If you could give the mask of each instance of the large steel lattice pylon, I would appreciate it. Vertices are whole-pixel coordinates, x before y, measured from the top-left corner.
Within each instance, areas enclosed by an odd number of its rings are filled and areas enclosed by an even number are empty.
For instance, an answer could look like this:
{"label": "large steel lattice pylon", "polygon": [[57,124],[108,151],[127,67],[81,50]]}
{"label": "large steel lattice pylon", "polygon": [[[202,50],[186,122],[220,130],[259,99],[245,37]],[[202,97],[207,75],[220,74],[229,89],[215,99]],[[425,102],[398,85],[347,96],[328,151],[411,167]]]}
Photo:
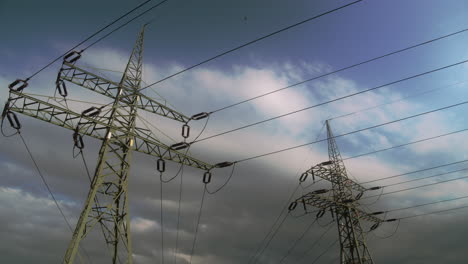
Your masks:
{"label": "large steel lattice pylon", "polygon": [[331,163],[328,168],[331,170],[331,176],[336,179],[332,184],[333,199],[335,200],[336,204],[334,209],[336,221],[338,227],[338,231],[340,246],[340,258],[342,264],[369,264],[374,263],[372,259],[366,244],[364,234],[360,220],[360,212],[356,209],[359,205],[353,193],[353,189],[349,185],[350,181],[347,176],[346,169],[334,137],[328,120],[326,122],[328,142],[328,149],[329,159]]}
{"label": "large steel lattice pylon", "polygon": [[136,111],[136,105],[138,101],[138,91],[140,87],[142,76],[143,42],[144,38],[144,26],[139,35],[118,87],[116,96],[107,118],[108,128],[100,149],[97,165],[88,196],[72,237],[71,241],[65,255],[65,263],[72,263],[79,246],[81,240],[98,222],[102,224],[102,229],[105,240],[112,250],[113,258],[111,263],[116,263],[118,258],[122,258],[127,263],[132,263],[132,252],[130,226],[130,220],[128,212],[128,195],[127,188],[128,178],[134,141],[131,135],[135,133]]}
{"label": "large steel lattice pylon", "polygon": [[80,52],[73,51],[65,56],[56,81],[57,91],[65,99],[68,94],[65,82],[72,83],[112,99],[112,103],[108,105],[91,107],[80,112],[72,110],[67,105],[39,99],[33,94],[23,92],[28,85],[27,80],[17,80],[9,85],[9,96],[1,117],[8,118],[13,127],[19,130],[21,126],[15,113],[26,115],[73,131],[74,147],[83,148],[83,136],[90,136],[102,141],[97,164],[87,198],[64,258],[64,264],[70,264],[74,262],[83,241],[88,234],[98,226],[111,253],[111,263],[132,263],[132,248],[128,202],[128,183],[132,152],[136,151],[157,157],[158,171],[163,172],[167,160],[207,171],[220,166],[208,164],[179,151],[190,146],[184,142],[168,146],[157,139],[149,129],[139,127],[136,122],[137,110],[141,110],[174,120],[183,124],[182,134],[185,138],[189,137],[188,123],[192,120],[199,120],[207,117],[206,112],[189,117],[143,94],[139,91],[142,80],[143,46],[145,26],[140,32],[120,82],[117,83],[81,68],[75,64],[81,56]]}

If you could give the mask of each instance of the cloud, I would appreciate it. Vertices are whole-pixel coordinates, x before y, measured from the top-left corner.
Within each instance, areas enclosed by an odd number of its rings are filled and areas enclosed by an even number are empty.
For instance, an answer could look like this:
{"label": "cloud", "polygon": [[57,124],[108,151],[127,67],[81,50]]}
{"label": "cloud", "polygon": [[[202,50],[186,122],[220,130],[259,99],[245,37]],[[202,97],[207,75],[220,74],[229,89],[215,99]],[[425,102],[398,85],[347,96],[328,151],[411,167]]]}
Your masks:
{"label": "cloud", "polygon": [[[244,263],[265,234],[298,181],[298,174],[312,165],[328,159],[326,142],[239,163],[228,185],[216,196],[207,195],[203,209],[194,260],[201,263]],[[421,111],[426,106],[409,99],[381,107],[373,107],[403,98],[400,90],[390,88],[351,98],[208,140],[193,144],[190,151],[195,157],[213,163],[238,160],[313,141],[318,137],[324,119],[353,112],[358,113],[331,121],[335,135],[389,121]],[[200,67],[158,85],[156,91],[187,115],[211,110],[290,85],[315,73],[327,72],[332,68],[324,63],[289,62],[258,66],[236,65],[229,69]],[[6,202],[2,209],[5,232],[12,236],[20,225],[44,235],[52,218],[61,231],[53,234],[64,245],[55,245],[52,252],[61,253],[69,239],[64,226],[42,188],[32,166],[20,144],[12,139],[1,139],[0,165],[11,177],[3,181],[0,194]],[[21,116],[26,137],[53,190],[62,198],[67,213],[75,223],[89,186],[80,160],[74,160],[63,154],[71,151],[71,132]],[[213,115],[204,134],[201,138],[292,111],[362,89],[357,81],[339,75],[335,75],[299,87],[288,89]],[[129,184],[131,216],[136,263],[152,263],[160,256],[159,176],[156,172],[154,158],[136,154]],[[179,204],[179,178],[163,186],[164,227],[166,247],[164,253],[168,259],[173,257],[178,222],[179,228],[178,260],[188,262],[203,188],[201,181],[202,171],[185,168],[182,189],[181,216],[177,215]],[[417,169],[433,163],[441,153],[447,154],[451,150],[458,156],[465,148],[463,137],[446,139],[438,145],[414,145],[401,152],[388,152],[373,156],[367,156],[346,161],[350,177],[362,182]],[[404,122],[337,139],[344,156],[370,151],[451,130],[453,126],[440,113],[409,122]],[[455,182],[429,190],[419,190],[380,200],[370,209],[386,208],[446,197],[448,193],[459,195],[467,189],[465,182]],[[93,49],[82,58],[86,66],[122,70],[115,65],[125,65],[127,54],[116,49]],[[176,63],[157,66],[146,62],[145,75],[149,83],[184,68]],[[150,122],[177,140],[182,141],[179,123],[143,114]],[[310,217],[297,220],[288,219],[290,225],[280,233],[291,243],[304,228]],[[281,256],[290,243],[275,239],[263,259],[267,262],[272,262]],[[230,176],[230,168],[213,170],[213,180],[207,187],[212,189],[223,184]],[[93,169],[99,146],[98,141],[86,138],[86,156]],[[102,99],[75,86],[70,86],[73,95],[83,99],[96,101]],[[399,233],[406,247],[417,241],[417,237],[409,233]],[[373,245],[378,259],[384,262],[389,253]],[[203,126],[203,122],[191,122],[192,131],[191,140]],[[35,236],[33,245],[21,244],[21,251],[39,245],[40,236]],[[176,165],[168,162],[168,170],[164,177],[175,175]],[[309,242],[320,235],[323,229],[316,227],[308,238]],[[48,82],[38,82],[39,91],[51,91]],[[425,230],[435,227],[437,223],[427,223]],[[112,78],[118,79],[118,73],[106,73]],[[173,142],[157,133],[165,143]],[[16,206],[20,206],[21,213],[11,211]],[[400,248],[385,241],[384,245],[394,248]],[[90,251],[93,256],[101,256],[99,252]],[[76,103],[76,107],[84,108],[84,104]],[[322,186],[317,184],[312,186],[309,190]],[[422,228],[408,223],[404,230],[410,226]],[[404,180],[416,177],[410,174]],[[50,70],[49,77],[57,73]],[[459,220],[447,219],[445,223]],[[321,253],[318,248],[312,254]]]}

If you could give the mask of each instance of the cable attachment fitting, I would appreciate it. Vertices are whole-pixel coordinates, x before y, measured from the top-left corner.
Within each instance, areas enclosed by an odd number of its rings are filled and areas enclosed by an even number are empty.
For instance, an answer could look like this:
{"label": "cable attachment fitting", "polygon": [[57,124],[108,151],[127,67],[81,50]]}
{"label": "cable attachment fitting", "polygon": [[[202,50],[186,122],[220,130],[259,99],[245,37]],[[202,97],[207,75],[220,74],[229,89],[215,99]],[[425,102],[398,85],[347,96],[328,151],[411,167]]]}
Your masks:
{"label": "cable attachment fitting", "polygon": [[331,165],[333,162],[334,161],[327,161],[323,162],[317,165],[322,166]]}
{"label": "cable attachment fitting", "polygon": [[379,222],[375,223],[375,224],[371,226],[370,231],[372,231],[376,229],[380,226],[380,222]]}
{"label": "cable attachment fitting", "polygon": [[222,163],[215,164],[214,167],[218,168],[222,168],[231,166],[235,163],[233,162],[220,162]]}
{"label": "cable attachment fitting", "polygon": [[342,203],[346,203],[345,204],[354,202],[356,200],[349,198],[351,199],[346,199],[342,200]]}
{"label": "cable attachment fitting", "polygon": [[177,150],[181,150],[189,147],[190,145],[189,143],[185,142],[179,142],[181,143],[176,143],[170,146],[170,149]]}
{"label": "cable attachment fitting", "polygon": [[8,88],[13,91],[20,92],[25,88],[28,86],[28,79],[24,80],[20,79],[18,79],[16,80],[10,84],[9,84]]}
{"label": "cable attachment fitting", "polygon": [[81,58],[81,52],[73,51],[69,53],[63,58],[64,63],[65,62],[71,64],[75,63],[77,60]]}
{"label": "cable attachment fitting", "polygon": [[190,119],[193,120],[200,120],[208,117],[209,115],[209,113],[203,112],[196,114],[191,117]]}
{"label": "cable attachment fitting", "polygon": [[4,107],[2,111],[1,118],[2,120],[6,117],[7,113],[9,110],[9,106],[10,100],[7,100],[7,103],[6,101]]}
{"label": "cable attachment fitting", "polygon": [[323,217],[326,211],[324,210],[326,209],[321,209],[316,215],[316,217],[317,219]]}
{"label": "cable attachment fitting", "polygon": [[18,119],[15,113],[10,111],[7,111],[6,114],[6,116],[8,120],[11,127],[17,130],[20,130],[21,128],[21,124]]}
{"label": "cable attachment fitting", "polygon": [[206,184],[210,183],[211,181],[212,175],[210,171],[206,171],[203,176],[203,183]]}
{"label": "cable attachment fitting", "polygon": [[78,133],[79,127],[77,127],[74,131],[73,136],[74,146],[79,149],[82,150],[84,147],[84,143],[82,135]]}
{"label": "cable attachment fitting", "polygon": [[313,191],[310,193],[315,194],[323,194],[329,192],[329,190],[327,189],[320,189]]}
{"label": "cable attachment fitting", "polygon": [[393,222],[399,220],[395,218],[391,219],[385,220],[385,222]]}
{"label": "cable attachment fitting", "polygon": [[307,178],[308,177],[308,173],[306,172],[302,173],[302,174],[299,179],[299,180],[301,183],[305,181]]}
{"label": "cable attachment fitting", "polygon": [[66,86],[64,81],[60,79],[57,79],[56,84],[56,89],[62,97],[66,98],[68,94]]}
{"label": "cable attachment fitting", "polygon": [[373,212],[369,214],[371,215],[378,215],[386,213],[383,211],[376,211],[378,212]]}
{"label": "cable attachment fitting", "polygon": [[160,157],[157,161],[157,170],[161,173],[163,173],[165,170],[165,160],[161,158]]}
{"label": "cable attachment fitting", "polygon": [[182,127],[182,137],[186,139],[187,138],[189,137],[190,133],[190,126],[188,124],[184,124]]}
{"label": "cable attachment fitting", "polygon": [[289,206],[288,209],[290,211],[294,210],[297,206],[297,201],[292,202]]}
{"label": "cable attachment fitting", "polygon": [[374,190],[378,190],[384,187],[380,186],[376,186],[374,187],[369,188],[366,190],[372,190],[370,191]]}
{"label": "cable attachment fitting", "polygon": [[361,199],[364,193],[365,192],[360,192],[357,196],[356,194],[355,200],[357,200]]}
{"label": "cable attachment fitting", "polygon": [[96,116],[100,114],[101,110],[100,108],[97,108],[93,106],[94,107],[91,107],[85,110],[81,113],[81,116],[91,117]]}

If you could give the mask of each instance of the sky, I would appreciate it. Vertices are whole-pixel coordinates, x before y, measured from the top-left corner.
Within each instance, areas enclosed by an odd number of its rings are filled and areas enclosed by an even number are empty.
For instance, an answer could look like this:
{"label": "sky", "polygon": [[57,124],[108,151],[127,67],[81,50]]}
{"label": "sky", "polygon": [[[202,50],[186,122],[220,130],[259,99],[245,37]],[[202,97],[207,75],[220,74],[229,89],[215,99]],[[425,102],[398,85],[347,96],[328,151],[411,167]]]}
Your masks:
{"label": "sky", "polygon": [[[210,111],[357,63],[467,28],[468,1],[398,0],[364,1],[257,42],[146,89],[145,94],[170,105],[187,116]],[[305,1],[249,0],[227,1],[205,0],[171,0],[124,27],[85,51],[77,65],[118,82],[142,24],[150,22],[145,31],[143,82],[149,84],[220,53],[295,23],[351,2],[334,0]],[[335,136],[466,101],[468,97],[468,65],[464,63],[301,112],[195,143],[190,149],[191,155],[210,164],[240,160],[326,138],[322,123],[329,118]],[[326,141],[238,163],[231,179],[220,192],[205,197],[192,263],[247,263],[255,253],[291,195],[295,199],[313,190],[331,187],[325,184],[312,184],[310,178],[297,190],[299,175],[312,166],[328,159]],[[458,106],[345,136],[336,139],[350,178],[368,187],[395,184],[382,189],[385,193],[467,176],[468,161],[370,183],[365,182],[468,159],[466,138],[468,132],[463,131],[435,139],[355,158],[350,157],[468,128],[467,104]],[[0,105],[8,99],[8,84],[19,78],[25,78],[85,38],[143,1],[22,1],[0,0]],[[468,59],[468,31],[309,82],[212,114],[200,139],[330,100],[464,61]],[[0,138],[0,258],[2,263],[60,263],[72,234],[44,185],[18,136]],[[189,263],[203,189],[203,171],[188,167],[172,182],[163,184],[163,219],[161,223],[161,195],[155,157],[135,152],[129,180],[130,208],[134,263]],[[386,223],[366,235],[368,246],[375,263],[465,263],[467,259],[463,242],[468,232],[464,219],[468,216],[468,209],[462,209]],[[65,215],[72,225],[76,223],[90,187],[82,161],[72,157],[72,131],[19,114],[21,132]],[[339,263],[336,225],[328,214],[315,222],[315,213],[299,217],[301,210],[279,216],[284,221],[266,248],[253,263]],[[376,197],[380,191],[366,192],[360,204],[369,212],[391,210],[466,196],[468,180],[462,179]],[[140,118],[147,120],[155,136],[166,145],[182,141],[179,123],[139,111]],[[58,61],[31,79],[25,93],[54,96],[56,75],[61,66]],[[69,83],[69,106],[79,112],[91,106],[108,103],[109,99]],[[387,219],[411,216],[468,205],[467,198],[387,213]],[[82,244],[93,263],[109,263],[110,255],[97,231],[91,234]],[[100,144],[97,139],[85,138],[85,157],[91,169],[95,168]],[[214,169],[210,190],[226,183],[232,168]],[[202,131],[204,119],[191,124],[191,140]],[[169,162],[165,179],[173,176],[179,166]],[[418,181],[404,182],[456,170],[460,171]],[[288,251],[310,224],[310,228],[282,262]],[[180,224],[177,228],[179,194],[182,189]],[[161,244],[161,231],[164,235],[164,250]],[[372,224],[363,223],[366,232]],[[148,124],[138,119],[138,126]],[[5,121],[5,131],[12,132]],[[175,253],[177,230],[179,237]]]}

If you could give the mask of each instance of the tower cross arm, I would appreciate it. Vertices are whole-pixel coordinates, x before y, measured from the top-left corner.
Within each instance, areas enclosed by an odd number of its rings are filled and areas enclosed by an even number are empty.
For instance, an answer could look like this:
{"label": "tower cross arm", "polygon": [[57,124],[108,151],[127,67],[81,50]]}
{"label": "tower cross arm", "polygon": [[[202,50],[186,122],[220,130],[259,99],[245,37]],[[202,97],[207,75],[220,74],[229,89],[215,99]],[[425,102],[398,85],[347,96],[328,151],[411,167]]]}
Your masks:
{"label": "tower cross arm", "polygon": [[[119,84],[83,69],[73,64],[66,62],[64,62],[58,76],[59,80],[67,81],[85,88],[103,95],[114,99],[117,97],[117,93],[119,89]],[[190,118],[159,102],[143,94],[136,92],[138,96],[138,100],[135,106],[140,109],[162,116],[184,123],[188,122]],[[123,97],[122,99],[123,103],[130,104],[130,102],[124,100],[131,100],[128,98]]]}
{"label": "tower cross arm", "polygon": [[346,207],[352,209],[359,217],[359,219],[365,220],[371,222],[380,223],[385,221],[369,213],[357,208],[358,204],[354,202],[338,202],[331,199],[321,194],[318,194],[314,192],[310,192],[295,200],[298,203],[302,203],[306,205],[310,205],[320,209],[325,210],[336,207]]}
{"label": "tower cross arm", "polygon": [[368,189],[358,183],[348,178],[343,176],[341,173],[337,173],[336,169],[332,168],[333,162],[328,161],[315,165],[305,172],[314,176],[316,176],[320,178],[328,181],[332,183],[338,184],[343,182],[346,187],[359,192],[364,192]]}
{"label": "tower cross arm", "polygon": [[[33,97],[23,93],[11,90],[6,108],[11,111],[26,115],[46,122],[72,130],[84,135],[90,136],[102,140],[109,136],[118,137],[129,135],[133,140],[132,145],[134,150],[160,158],[204,170],[211,170],[214,166],[194,158],[181,152],[175,150],[159,141],[152,135],[151,131],[140,127],[135,127],[135,132],[128,133],[117,126],[111,127],[106,123],[107,117],[102,115],[90,116],[81,114],[68,109]],[[108,134],[109,127],[110,128],[116,132],[112,135]]]}

